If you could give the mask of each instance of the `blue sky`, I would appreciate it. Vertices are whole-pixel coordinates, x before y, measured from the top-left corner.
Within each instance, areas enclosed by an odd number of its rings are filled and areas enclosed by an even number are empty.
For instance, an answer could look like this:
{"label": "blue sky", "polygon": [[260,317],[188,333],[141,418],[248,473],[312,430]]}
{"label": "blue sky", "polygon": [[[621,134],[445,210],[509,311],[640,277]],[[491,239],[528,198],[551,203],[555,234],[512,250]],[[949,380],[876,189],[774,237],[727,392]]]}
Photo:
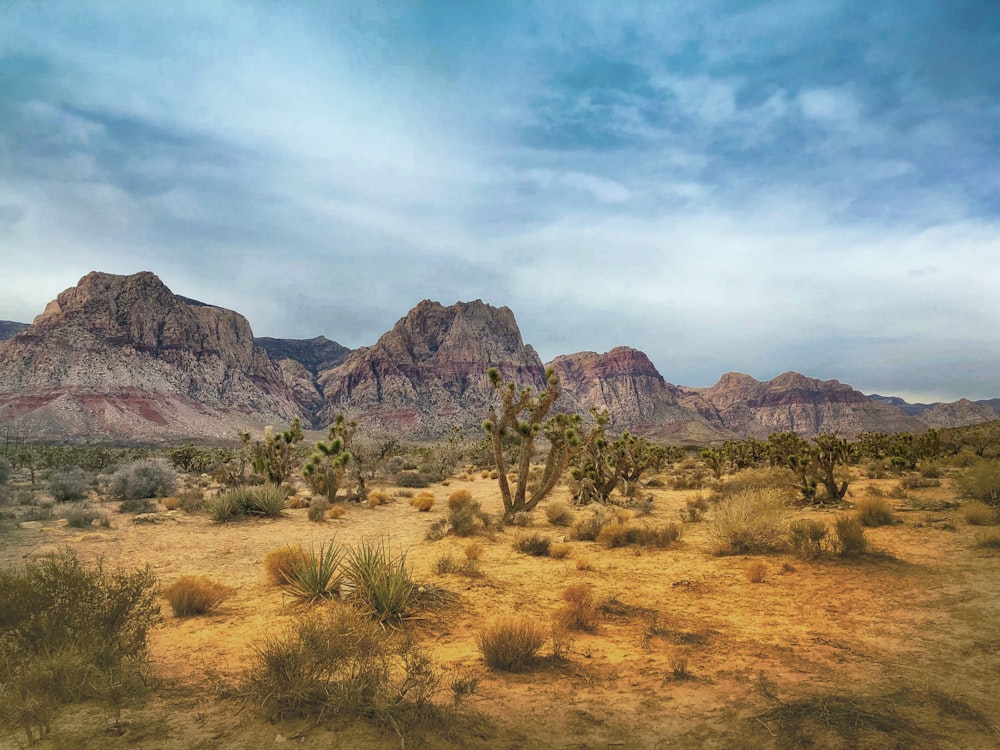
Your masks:
{"label": "blue sky", "polygon": [[646,351],[669,382],[706,386],[731,369],[767,379],[789,369],[915,400],[1000,397],[1000,6],[995,2],[894,1],[506,2],[169,3],[4,1],[0,16],[0,319],[31,320],[51,298],[92,269],[123,274],[152,269],[177,293],[239,310],[261,336],[310,337],[322,333],[350,347],[371,344],[422,298],[449,303],[477,298],[514,309],[524,337],[547,360],[559,354],[629,345]]}

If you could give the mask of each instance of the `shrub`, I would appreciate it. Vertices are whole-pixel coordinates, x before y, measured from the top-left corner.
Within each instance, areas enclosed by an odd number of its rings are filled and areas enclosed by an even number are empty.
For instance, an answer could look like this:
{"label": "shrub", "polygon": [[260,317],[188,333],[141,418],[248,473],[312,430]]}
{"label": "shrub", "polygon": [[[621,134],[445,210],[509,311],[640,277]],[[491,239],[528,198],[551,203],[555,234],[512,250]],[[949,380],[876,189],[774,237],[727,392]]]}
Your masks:
{"label": "shrub", "polygon": [[285,592],[305,603],[312,603],[335,596],[338,592],[343,575],[340,569],[344,554],[340,546],[332,542],[320,546],[318,552],[312,548],[308,551],[300,547],[295,549],[288,577],[280,585]]}
{"label": "shrub", "polygon": [[922,477],[934,479],[940,478],[942,473],[939,464],[932,462],[922,463],[920,467],[920,473]]}
{"label": "shrub", "polygon": [[976,546],[980,548],[993,549],[1000,549],[1000,529],[992,529],[976,535]]}
{"label": "shrub", "polygon": [[429,512],[435,503],[435,497],[433,493],[429,492],[422,492],[410,501],[410,505],[420,512]]}
{"label": "shrub", "polygon": [[6,484],[9,480],[12,472],[10,464],[5,457],[0,457],[0,485]]}
{"label": "shrub", "polygon": [[181,577],[168,587],[162,591],[162,595],[166,598],[176,616],[180,618],[207,614],[211,612],[233,593],[233,589],[215,582],[203,576],[189,576]]}
{"label": "shrub", "polygon": [[597,542],[609,548],[617,548],[637,543],[639,541],[641,530],[633,525],[619,521],[615,521],[604,526],[600,531],[596,539]]}
{"label": "shrub", "polygon": [[465,537],[475,534],[486,526],[480,503],[472,498],[471,494],[466,490],[459,490],[452,493],[448,500],[449,510],[448,522],[453,533],[458,536]]}
{"label": "shrub", "polygon": [[822,542],[828,533],[827,527],[822,521],[811,519],[800,519],[790,522],[788,529],[789,545],[796,556],[804,560],[814,559],[822,553]]}
{"label": "shrub", "polygon": [[399,621],[415,595],[416,589],[406,565],[406,555],[401,551],[397,554],[392,551],[387,541],[383,539],[377,542],[363,539],[358,546],[348,551],[345,560],[345,574],[352,586],[352,596],[357,597],[373,617],[380,621]]}
{"label": "shrub", "polygon": [[970,525],[989,525],[996,524],[1000,518],[997,508],[992,507],[980,501],[973,501],[962,505],[962,515],[966,523]]}
{"label": "shrub", "polygon": [[396,475],[395,480],[396,486],[404,488],[426,488],[430,486],[433,477],[427,474],[416,472],[405,471]]}
{"label": "shrub", "polygon": [[513,545],[515,550],[534,556],[548,556],[551,544],[551,539],[536,532],[535,533],[519,535],[515,540]]}
{"label": "shrub", "polygon": [[88,508],[84,505],[70,508],[63,516],[67,521],[68,526],[72,528],[87,528],[93,525],[93,521],[104,518],[103,514],[99,513]]}
{"label": "shrub", "polygon": [[570,531],[570,538],[581,541],[595,541],[604,527],[613,521],[613,516],[604,512],[599,511],[576,519],[572,525]]}
{"label": "shrub", "polygon": [[389,502],[391,498],[386,492],[379,490],[372,490],[367,496],[370,505],[376,506],[385,504]]}
{"label": "shrub", "polygon": [[594,604],[592,587],[585,583],[575,583],[570,585],[564,590],[562,597],[566,604],[556,612],[555,620],[561,627],[571,630],[592,631],[596,629],[599,621],[599,616]]}
{"label": "shrub", "polygon": [[549,550],[549,556],[554,559],[563,559],[569,556],[569,555],[572,550],[572,544],[565,542],[559,543],[551,543]]}
{"label": "shrub", "polygon": [[722,500],[714,509],[714,516],[709,524],[709,539],[714,553],[719,555],[757,553],[780,549],[784,527],[783,516],[787,506],[787,494],[775,489],[763,488],[754,488],[740,491]]}
{"label": "shrub", "polygon": [[181,510],[187,513],[195,513],[201,511],[205,506],[204,491],[199,488],[184,490],[177,494],[178,505]]}
{"label": "shrub", "polygon": [[768,568],[766,564],[761,561],[753,561],[746,567],[745,572],[748,580],[752,583],[761,583],[765,580]]}
{"label": "shrub", "polygon": [[300,618],[283,631],[268,636],[256,646],[253,663],[240,677],[235,693],[249,705],[262,710],[270,720],[279,720],[306,716],[375,718],[397,727],[393,714],[409,706],[423,707],[437,689],[440,678],[430,658],[410,639],[403,638],[348,607],[335,607],[319,616]]}
{"label": "shrub", "polygon": [[941,486],[941,481],[936,478],[926,478],[922,476],[907,476],[900,480],[900,485],[904,490],[929,488]]}
{"label": "shrub", "polygon": [[45,734],[61,704],[93,697],[103,697],[114,709],[126,696],[140,693],[145,675],[148,630],[159,620],[155,578],[149,568],[132,571],[108,571],[101,563],[85,568],[71,552],[30,562],[21,570],[11,568],[0,570],[0,670],[0,727],[24,730],[31,744],[37,735]]}
{"label": "shrub", "polygon": [[168,497],[163,500],[164,508],[168,511],[172,511],[178,509],[180,505],[180,500],[176,497]]}
{"label": "shrub", "polygon": [[568,505],[562,501],[553,501],[548,503],[545,509],[545,514],[547,519],[550,524],[558,526],[568,526],[574,521],[574,514]]}
{"label": "shrub", "polygon": [[325,498],[317,498],[312,501],[307,512],[307,517],[309,521],[317,523],[322,523],[326,521],[328,511],[331,509],[331,503]]}
{"label": "shrub", "polygon": [[840,556],[853,557],[864,554],[867,549],[867,542],[863,525],[859,519],[853,516],[841,515],[836,520],[834,528],[837,539],[837,547]]}
{"label": "shrub", "polygon": [[133,499],[123,500],[120,504],[119,509],[119,513],[144,514],[156,512],[156,507],[151,499],[145,498],[143,499]]}
{"label": "shrub", "polygon": [[576,566],[577,570],[584,571],[589,571],[593,570],[593,566],[589,558],[590,557],[582,556],[576,559]]}
{"label": "shrub", "polygon": [[243,516],[243,507],[236,496],[234,491],[227,491],[220,494],[210,500],[207,505],[208,512],[211,519],[216,522],[221,523],[239,519]]}
{"label": "shrub", "polygon": [[858,520],[866,527],[873,527],[890,524],[894,523],[895,519],[891,506],[885,499],[876,497],[870,497],[859,500],[855,505],[855,509]]}
{"label": "shrub", "polygon": [[114,499],[124,501],[168,496],[176,490],[176,474],[169,462],[164,459],[144,459],[132,463],[118,470],[112,476],[109,485],[109,492]]}
{"label": "shrub", "polygon": [[460,565],[450,553],[445,553],[437,558],[435,562],[435,569],[438,574],[445,574],[458,572],[461,567]]}
{"label": "shrub", "polygon": [[337,503],[330,505],[326,511],[325,516],[328,519],[337,519],[345,515],[347,511],[346,506],[342,503]]}
{"label": "shrub", "polygon": [[1000,460],[981,460],[969,468],[958,477],[957,486],[961,494],[965,497],[983,502],[992,506],[1000,506]]}
{"label": "shrub", "polygon": [[708,508],[709,502],[703,495],[699,495],[693,498],[688,498],[685,502],[685,506],[679,510],[679,515],[683,523],[693,523],[700,522],[703,518],[705,512]]}
{"label": "shrub", "polygon": [[493,669],[515,672],[527,670],[537,662],[538,654],[546,639],[546,630],[544,626],[530,619],[520,616],[509,616],[494,622],[476,635],[477,644],[486,664]]}
{"label": "shrub", "polygon": [[88,476],[84,470],[78,467],[65,467],[53,471],[49,476],[47,486],[48,491],[57,502],[77,502],[85,499],[89,490]]}
{"label": "shrub", "polygon": [[286,506],[287,494],[282,486],[274,484],[265,484],[251,488],[251,501],[246,511],[248,515],[276,518],[280,517]]}
{"label": "shrub", "polygon": [[680,540],[683,535],[683,528],[676,523],[671,522],[663,526],[657,527],[647,527],[639,529],[637,543],[639,545],[664,549],[669,547]]}
{"label": "shrub", "polygon": [[470,491],[464,489],[460,489],[451,493],[448,498],[448,504],[449,510],[455,510],[455,509],[468,506],[473,500],[473,497]]}
{"label": "shrub", "polygon": [[286,505],[287,494],[283,486],[272,484],[263,484],[255,486],[243,486],[234,488],[221,493],[209,502],[209,514],[216,523],[256,516],[275,518],[280,517]]}
{"label": "shrub", "polygon": [[288,545],[268,552],[264,559],[265,575],[268,581],[274,585],[281,586],[291,578],[295,563],[301,557],[302,551],[300,547],[294,547]]}

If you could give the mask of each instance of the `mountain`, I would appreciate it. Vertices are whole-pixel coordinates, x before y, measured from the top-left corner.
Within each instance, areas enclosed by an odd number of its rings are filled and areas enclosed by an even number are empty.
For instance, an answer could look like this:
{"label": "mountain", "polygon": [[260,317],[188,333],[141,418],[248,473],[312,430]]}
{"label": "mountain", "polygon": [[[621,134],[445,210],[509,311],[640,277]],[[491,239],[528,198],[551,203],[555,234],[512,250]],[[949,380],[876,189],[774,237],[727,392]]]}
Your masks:
{"label": "mountain", "polygon": [[558,357],[548,364],[559,376],[562,389],[576,405],[577,410],[586,411],[592,408],[610,411],[609,428],[614,432],[625,430],[653,438],[690,440],[697,442],[709,442],[720,438],[720,432],[697,412],[680,405],[677,400],[679,388],[666,382],[645,353],[623,345],[603,354],[588,351]]}
{"label": "mountain", "polygon": [[486,373],[490,367],[496,367],[503,377],[525,386],[544,387],[544,368],[535,350],[524,343],[512,312],[508,307],[494,307],[479,300],[446,306],[424,299],[371,347],[364,347],[349,354],[342,363],[321,373],[319,379],[324,401],[317,416],[320,423],[329,423],[340,411],[363,422],[369,430],[413,438],[438,437],[455,427],[471,432],[477,430],[493,398]]}
{"label": "mountain", "polygon": [[341,363],[352,350],[322,336],[310,339],[285,339],[266,337],[254,338],[255,343],[263,348],[278,365],[285,383],[291,390],[296,400],[306,412],[313,413],[323,406],[323,397],[320,389],[319,378],[320,373]]}
{"label": "mountain", "polygon": [[11,321],[0,321],[0,341],[7,340],[11,338],[22,330],[28,327],[28,324]]}
{"label": "mountain", "polygon": [[909,403],[898,397],[889,397],[872,394],[868,398],[885,403],[890,403],[899,408],[905,413],[915,416],[928,427],[939,428],[956,427],[1000,419],[1000,399],[972,401],[964,398],[954,402],[936,402],[931,404],[917,403]]}
{"label": "mountain", "polygon": [[875,401],[837,380],[823,381],[792,372],[787,372],[771,380],[762,382],[742,373],[726,373],[713,387],[702,389],[683,389],[678,401],[681,405],[695,410],[717,428],[736,435],[762,437],[776,431],[795,431],[805,438],[829,431],[851,437],[862,431],[898,432],[903,431],[922,432],[927,428],[921,421],[902,412],[895,406]]}
{"label": "mountain", "polygon": [[122,276],[93,272],[80,279],[78,285],[59,294],[31,324],[8,341],[0,342],[0,422],[26,427],[34,438],[51,439],[103,438],[155,441],[182,436],[232,437],[237,426],[285,422],[302,411],[282,377],[280,369],[254,341],[249,323],[238,313],[175,295],[151,272]]}

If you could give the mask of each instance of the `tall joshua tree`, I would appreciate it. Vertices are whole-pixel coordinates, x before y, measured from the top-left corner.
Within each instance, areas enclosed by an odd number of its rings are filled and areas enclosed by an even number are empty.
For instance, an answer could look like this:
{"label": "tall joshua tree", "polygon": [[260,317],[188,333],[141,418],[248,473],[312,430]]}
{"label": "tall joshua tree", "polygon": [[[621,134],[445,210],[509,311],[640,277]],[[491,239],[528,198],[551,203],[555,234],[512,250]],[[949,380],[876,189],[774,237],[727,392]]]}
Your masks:
{"label": "tall joshua tree", "polygon": [[[505,382],[496,368],[490,368],[487,373],[490,386],[500,397],[500,410],[491,404],[488,419],[484,421],[483,428],[489,437],[504,506],[504,519],[510,521],[516,513],[531,510],[552,491],[566,469],[579,442],[577,433],[580,422],[580,416],[561,413],[548,417],[549,413],[560,392],[558,377],[551,368],[545,372],[547,388],[536,395],[531,388],[520,388],[513,382]],[[551,443],[541,478],[528,494],[528,481],[535,440],[540,433]],[[515,434],[520,443],[516,485],[513,491],[508,480],[502,441],[507,433]]]}

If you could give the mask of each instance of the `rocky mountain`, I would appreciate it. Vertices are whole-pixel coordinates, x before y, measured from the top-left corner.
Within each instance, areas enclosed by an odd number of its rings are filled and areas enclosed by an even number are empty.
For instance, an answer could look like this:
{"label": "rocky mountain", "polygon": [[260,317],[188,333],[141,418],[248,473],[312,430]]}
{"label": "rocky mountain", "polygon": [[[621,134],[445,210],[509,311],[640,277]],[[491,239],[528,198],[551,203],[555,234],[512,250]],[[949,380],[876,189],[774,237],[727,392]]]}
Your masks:
{"label": "rocky mountain", "polygon": [[233,437],[235,426],[288,421],[302,411],[278,368],[263,348],[255,345],[248,321],[238,313],[174,295],[152,272],[123,276],[94,272],[81,279],[77,286],[60,293],[31,324],[8,341],[0,342],[0,423],[25,426],[33,437],[55,439],[90,438],[156,440],[186,436]]}
{"label": "rocky mountain", "polygon": [[22,330],[28,327],[28,324],[11,321],[4,321],[0,320],[0,341],[7,340],[11,338]]}
{"label": "rocky mountain", "polygon": [[897,407],[905,413],[917,418],[928,427],[937,428],[956,427],[1000,419],[1000,399],[972,401],[964,398],[954,402],[936,402],[931,404],[919,403],[909,403],[898,397],[889,397],[872,394],[868,397],[882,403],[887,403]]}
{"label": "rocky mountain", "polygon": [[506,307],[494,307],[479,300],[446,306],[424,299],[371,347],[364,347],[349,354],[341,364],[320,374],[319,382],[325,399],[317,417],[320,423],[328,423],[340,412],[363,420],[368,429],[413,438],[442,436],[454,426],[470,431],[478,430],[493,396],[485,372],[495,366],[504,378],[539,388],[544,386],[544,368],[535,350],[523,342],[512,311]]}
{"label": "rocky mountain", "polygon": [[742,373],[726,373],[713,387],[702,389],[683,389],[678,401],[681,405],[693,409],[718,428],[733,434],[763,438],[774,431],[794,431],[804,437],[811,437],[824,432],[833,432],[848,437],[863,431],[897,432],[902,431],[922,432],[927,428],[922,422],[903,413],[894,406],[874,401],[849,386],[836,380],[824,381],[807,377],[796,372],[787,372],[771,380],[762,382]]}
{"label": "rocky mountain", "polygon": [[609,427],[613,432],[625,430],[653,438],[709,442],[720,438],[720,431],[697,412],[680,405],[677,399],[680,389],[666,382],[645,353],[623,345],[603,354],[587,352],[559,356],[545,366],[553,368],[559,377],[563,390],[581,412],[591,409],[608,410],[611,416]]}
{"label": "rocky mountain", "polygon": [[344,360],[351,350],[323,336],[319,336],[311,339],[283,339],[266,337],[254,338],[255,343],[263,348],[278,365],[283,379],[291,390],[296,400],[306,412],[313,413],[322,407],[323,399],[319,384],[319,376],[322,371],[335,367]]}

